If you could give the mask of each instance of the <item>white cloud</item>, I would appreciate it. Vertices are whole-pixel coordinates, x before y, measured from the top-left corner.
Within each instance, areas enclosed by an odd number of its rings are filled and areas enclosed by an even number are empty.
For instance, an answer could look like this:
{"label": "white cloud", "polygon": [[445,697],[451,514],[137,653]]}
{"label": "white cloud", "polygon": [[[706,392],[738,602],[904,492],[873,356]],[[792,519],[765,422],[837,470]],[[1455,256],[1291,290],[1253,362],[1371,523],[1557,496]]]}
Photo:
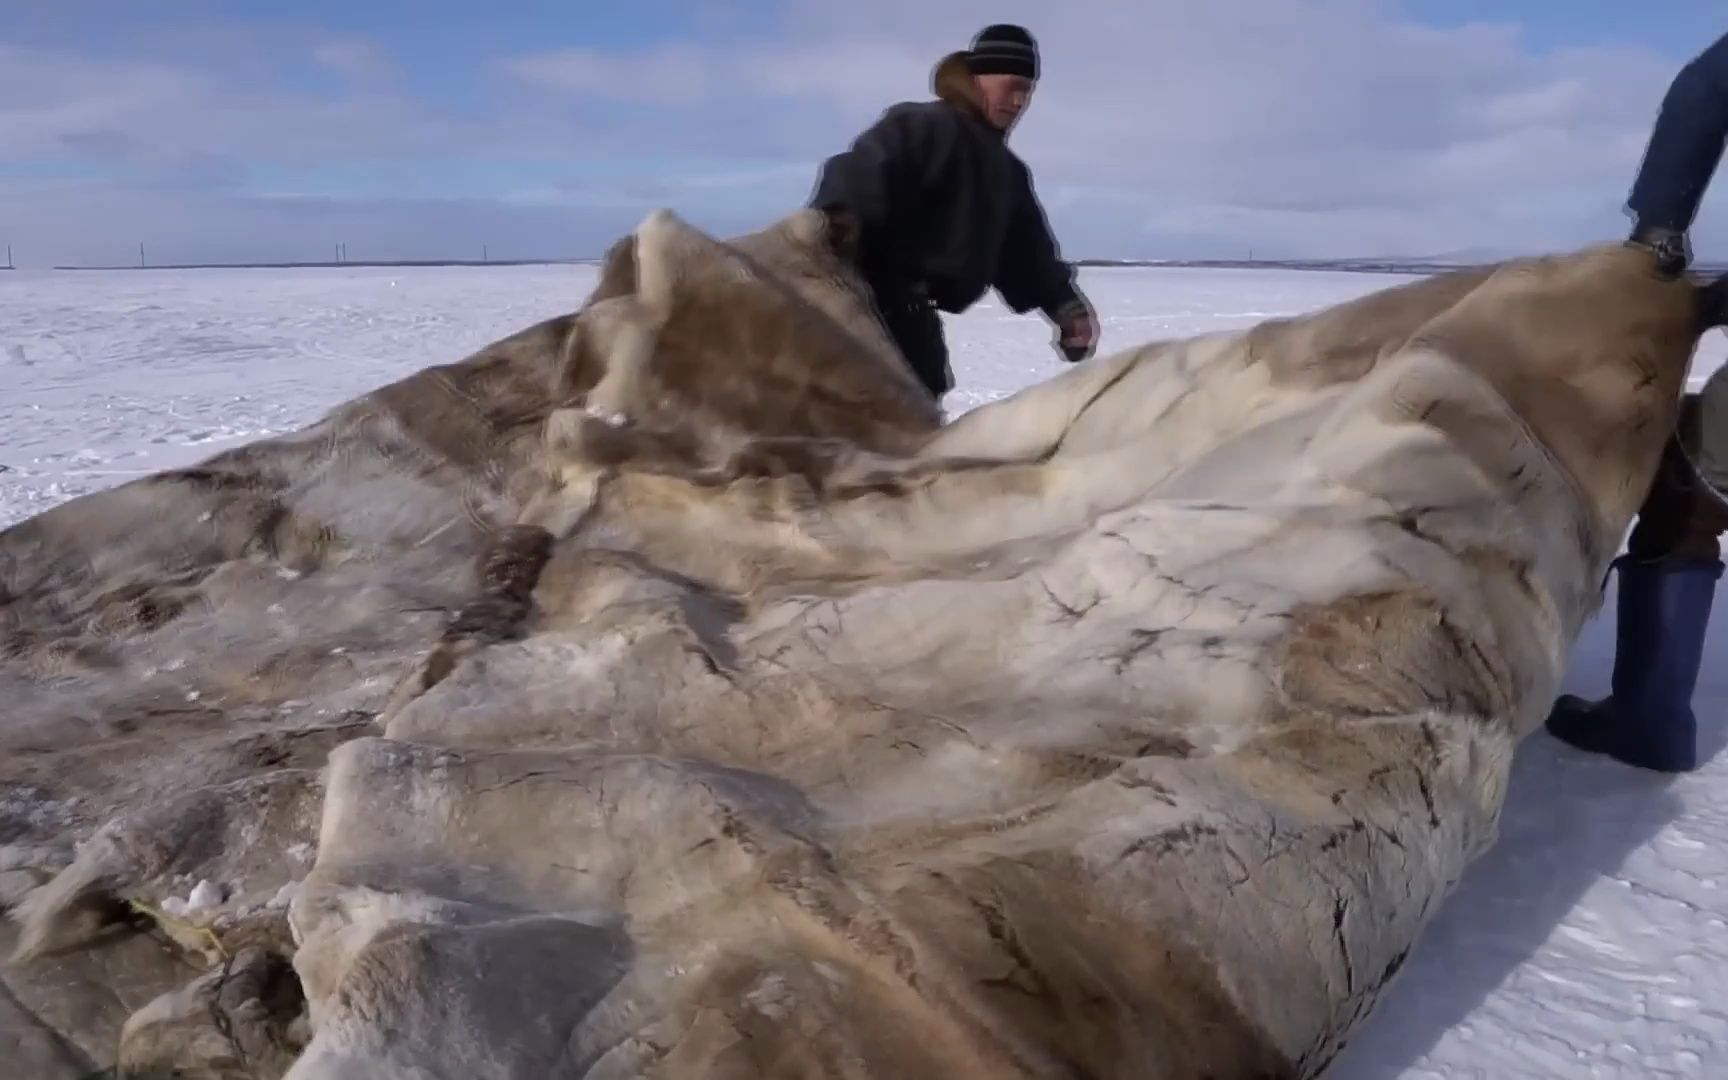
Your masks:
{"label": "white cloud", "polygon": [[[925,0],[884,0],[870,7],[795,0],[777,39],[710,50],[686,44],[633,57],[519,58],[517,72],[539,69],[545,87],[599,96],[619,94],[627,71],[652,72],[677,61],[662,103],[682,106],[675,127],[643,132],[643,139],[675,137],[674,131],[739,132],[738,125],[716,126],[716,100],[755,102],[754,112],[815,162],[842,147],[889,102],[927,96],[930,66],[987,21],[1023,21],[1040,39],[1044,72],[1033,107],[1014,137],[1064,234],[1106,236],[1144,226],[1139,246],[1151,254],[1166,240],[1190,248],[1211,236],[1234,251],[1248,245],[1289,254],[1333,255],[1489,246],[1526,249],[1586,242],[1621,231],[1623,202],[1661,93],[1682,60],[1631,47],[1535,52],[1512,23],[1438,29],[1413,23],[1389,0],[1154,0],[1127,5],[1113,0],[1068,0],[1059,13],[1028,0],[932,5]],[[1562,211],[1530,215],[1526,206],[1537,191]],[[1702,222],[1703,235],[1728,237],[1728,220]],[[1107,193],[1105,198],[1062,198],[1070,190]]]}
{"label": "white cloud", "polygon": [[387,78],[395,74],[396,67],[393,61],[377,47],[367,42],[351,40],[331,40],[314,47],[312,55],[315,62],[325,68],[357,82],[371,82]]}
{"label": "white cloud", "polygon": [[[176,218],[192,234],[233,227],[267,254],[293,239],[275,203],[256,201],[257,227],[241,227],[249,176],[268,189],[317,190],[319,169],[407,177],[409,189],[475,197],[514,222],[526,206],[580,213],[595,230],[624,229],[656,203],[746,221],[788,209],[807,194],[817,167],[893,101],[928,97],[931,65],[988,21],[1023,21],[1041,40],[1045,77],[1013,143],[1030,165],[1066,252],[1072,255],[1418,254],[1476,248],[1542,249],[1612,238],[1625,230],[1621,210],[1662,92],[1684,58],[1631,47],[1536,51],[1512,23],[1434,29],[1405,18],[1394,0],[1068,0],[1058,10],[1033,0],[880,0],[872,6],[785,0],[770,31],[754,39],[672,41],[623,52],[583,46],[474,61],[487,97],[455,115],[409,97],[376,45],[327,36],[293,46],[352,83],[343,99],[293,93],[238,76],[245,57],[227,56],[225,69],[0,48],[0,164],[72,163],[108,177],[109,194],[128,184],[224,193],[223,214]],[[52,215],[70,245],[87,223],[36,186],[0,201],[0,232]],[[1702,211],[1696,242],[1702,256],[1728,250],[1728,200],[1719,189]],[[520,160],[535,164],[518,182],[497,179]],[[485,191],[461,186],[482,173],[492,177]]]}
{"label": "white cloud", "polygon": [[461,126],[392,93],[369,93],[334,99],[233,83],[202,71],[144,61],[94,60],[63,52],[33,51],[0,45],[0,164],[69,158],[113,164],[225,159],[246,165],[263,166],[433,151],[446,154]]}
{"label": "white cloud", "polygon": [[170,66],[147,63],[107,65],[75,56],[35,52],[0,43],[0,161],[19,161],[64,151],[69,141],[94,138],[114,145],[138,124],[147,124],[152,116],[175,113],[200,94],[203,86],[195,75]]}
{"label": "white cloud", "polygon": [[[38,267],[53,264],[132,265],[142,241],[153,263],[317,260],[328,258],[336,242],[345,242],[352,259],[478,257],[484,246],[494,259],[591,257],[602,253],[619,234],[646,215],[640,206],[617,207],[580,202],[540,203],[448,198],[342,198],[290,193],[262,196],[84,181],[46,185],[0,180],[0,209],[27,206],[31,212],[0,222],[0,243],[13,243],[19,266]],[[702,226],[726,230],[753,226],[749,219],[711,212],[691,216]]]}
{"label": "white cloud", "polygon": [[692,45],[676,44],[617,54],[582,48],[570,48],[516,57],[501,65],[505,71],[531,85],[557,92],[572,93],[608,100],[678,106],[697,106],[714,88],[724,66],[722,56],[708,53]]}

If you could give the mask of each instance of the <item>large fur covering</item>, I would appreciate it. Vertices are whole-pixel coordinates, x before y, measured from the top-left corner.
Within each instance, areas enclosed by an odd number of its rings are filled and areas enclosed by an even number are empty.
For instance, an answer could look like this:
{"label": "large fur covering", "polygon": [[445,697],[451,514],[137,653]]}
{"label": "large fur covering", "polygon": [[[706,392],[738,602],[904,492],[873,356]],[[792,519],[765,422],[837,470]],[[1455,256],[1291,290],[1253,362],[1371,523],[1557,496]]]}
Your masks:
{"label": "large fur covering", "polygon": [[[1443,898],[1492,839],[1515,744],[1539,722],[1668,435],[1701,321],[1696,287],[1655,278],[1648,254],[1616,247],[1432,277],[1295,319],[1126,349],[944,425],[895,356],[845,263],[846,224],[807,211],[726,244],[659,212],[615,248],[582,310],[345,404],[312,428],[60,506],[0,536],[0,899],[14,917],[0,1000],[0,1049],[44,1080],[120,1065],[136,1074],[305,1080],[846,1077],[1282,1078],[1315,1076],[1364,1019]],[[177,907],[200,880],[216,907]]]}

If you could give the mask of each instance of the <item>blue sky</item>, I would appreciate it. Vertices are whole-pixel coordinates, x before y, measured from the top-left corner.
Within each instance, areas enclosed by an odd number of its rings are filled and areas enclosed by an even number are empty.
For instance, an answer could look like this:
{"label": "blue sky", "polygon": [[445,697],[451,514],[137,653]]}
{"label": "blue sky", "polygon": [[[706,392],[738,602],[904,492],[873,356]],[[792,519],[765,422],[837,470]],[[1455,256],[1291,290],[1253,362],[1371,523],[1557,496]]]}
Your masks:
{"label": "blue sky", "polygon": [[[1050,3],[886,0],[869,7],[822,0],[636,0],[623,6],[530,0],[490,10],[477,3],[307,0],[15,0],[0,7],[0,242],[12,242],[22,264],[127,260],[142,241],[159,260],[317,258],[344,241],[351,257],[529,256],[594,254],[660,204],[718,231],[755,227],[801,203],[821,163],[893,101],[926,96],[929,66],[987,21],[1023,21],[1043,42],[1046,77],[1013,143],[1030,165],[1064,250],[1075,256],[1386,255],[1554,248],[1619,234],[1624,196],[1662,89],[1682,62],[1728,28],[1728,13],[1703,0],[1506,2],[1481,0],[1067,0],[1055,20]],[[1728,214],[1713,194],[1697,232],[1701,256],[1728,256]]]}

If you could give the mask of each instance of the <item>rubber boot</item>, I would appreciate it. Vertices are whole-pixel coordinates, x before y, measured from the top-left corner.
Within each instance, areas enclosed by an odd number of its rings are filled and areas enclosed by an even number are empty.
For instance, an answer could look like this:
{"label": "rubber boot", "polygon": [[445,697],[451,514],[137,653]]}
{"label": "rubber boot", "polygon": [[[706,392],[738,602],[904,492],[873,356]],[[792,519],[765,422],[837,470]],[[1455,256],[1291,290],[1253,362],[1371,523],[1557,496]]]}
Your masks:
{"label": "rubber boot", "polygon": [[1688,772],[1698,767],[1697,726],[1692,703],[1716,586],[1725,566],[1718,557],[1670,556],[1657,560],[1637,560],[1627,555],[1615,563],[1619,575],[1616,650],[1609,698],[1593,703],[1569,694],[1559,697],[1545,725],[1552,735],[1581,750],[1604,754],[1629,765],[1669,773]]}

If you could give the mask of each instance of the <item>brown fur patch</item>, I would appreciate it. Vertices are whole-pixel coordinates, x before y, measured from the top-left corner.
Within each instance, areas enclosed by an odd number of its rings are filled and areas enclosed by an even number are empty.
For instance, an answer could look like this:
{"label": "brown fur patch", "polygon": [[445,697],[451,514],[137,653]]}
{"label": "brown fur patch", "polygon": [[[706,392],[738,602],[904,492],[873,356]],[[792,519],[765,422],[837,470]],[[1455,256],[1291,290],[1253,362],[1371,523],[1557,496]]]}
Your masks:
{"label": "brown fur patch", "polygon": [[545,529],[530,525],[518,525],[502,530],[476,559],[477,596],[450,617],[440,638],[415,667],[394,688],[384,714],[387,719],[412,700],[428,692],[452,674],[463,660],[486,646],[522,637],[523,625],[532,611],[532,594],[553,551],[553,538]]}
{"label": "brown fur patch", "polygon": [[529,525],[517,525],[502,531],[480,556],[478,564],[479,597],[456,614],[445,631],[444,640],[471,639],[489,644],[516,637],[531,608],[533,591],[552,552],[553,538],[545,529]]}
{"label": "brown fur patch", "polygon": [[131,583],[102,594],[95,602],[92,631],[98,635],[153,630],[179,616],[186,607],[186,598],[172,590],[139,583]]}
{"label": "brown fur patch", "polygon": [[503,531],[492,545],[482,552],[478,567],[479,586],[482,595],[495,596],[524,603],[529,600],[541,571],[552,553],[552,536],[543,529],[523,526],[513,526]]}
{"label": "brown fur patch", "polygon": [[[689,270],[693,278],[659,334],[652,376],[684,409],[692,408],[756,436],[839,437],[878,451],[910,451],[936,429],[938,418],[933,406],[901,370],[898,357],[883,350],[865,348],[859,336],[865,325],[848,326],[798,295],[767,263],[737,249]],[[826,257],[836,278],[843,272],[835,256]],[[728,271],[727,262],[752,275],[748,280]],[[863,323],[868,309],[860,308],[856,321]]]}
{"label": "brown fur patch", "polygon": [[1291,709],[1343,718],[1404,716],[1427,709],[1489,718],[1507,718],[1513,708],[1501,689],[1509,680],[1500,663],[1451,620],[1444,606],[1430,593],[1412,585],[1395,592],[1356,596],[1296,612],[1279,657],[1280,684]]}
{"label": "brown fur patch", "polygon": [[[1214,962],[1195,948],[1132,920],[1116,918],[1090,899],[1069,894],[1091,875],[1076,868],[1065,870],[1048,855],[1031,862],[1016,857],[910,875],[892,896],[902,934],[942,942],[943,965],[917,972],[922,995],[948,1004],[976,1043],[1013,1062],[1012,1075],[1219,1077],[1294,1080],[1298,1072],[1262,1029],[1244,1013],[1219,983]],[[1085,929],[1057,930],[1071,924],[1067,912],[1084,909],[1092,914]],[[985,1067],[961,1075],[1003,1075]]]}
{"label": "brown fur patch", "polygon": [[962,111],[981,118],[986,114],[985,102],[976,80],[969,69],[966,52],[959,51],[946,54],[932,69],[931,88],[938,99]]}
{"label": "brown fur patch", "polygon": [[579,402],[598,382],[601,375],[600,365],[586,347],[581,325],[572,318],[560,346],[559,360],[552,386],[551,409],[567,407]]}
{"label": "brown fur patch", "polygon": [[636,255],[637,237],[632,233],[614,242],[603,255],[598,281],[582,306],[589,307],[611,298],[630,295],[635,292],[637,271]]}
{"label": "brown fur patch", "polygon": [[[621,411],[617,423],[568,411],[548,430],[549,474],[556,489],[566,468],[577,464],[605,474],[621,469],[679,477],[708,490],[749,478],[789,478],[804,490],[799,506],[858,453],[914,453],[939,427],[940,415],[898,358],[849,263],[857,223],[833,213],[798,217],[727,243],[718,243],[675,220],[657,225],[653,237],[613,246],[590,304],[614,303],[579,315],[566,337],[555,399],[570,406],[604,381],[603,412]],[[668,287],[674,294],[663,322],[646,323]],[[631,350],[631,334],[649,338],[646,358]],[[641,297],[642,309],[619,308],[617,300]],[[653,275],[653,296],[642,293],[641,275]],[[638,371],[615,371],[619,363],[642,365]],[[624,352],[608,355],[611,341]]]}

